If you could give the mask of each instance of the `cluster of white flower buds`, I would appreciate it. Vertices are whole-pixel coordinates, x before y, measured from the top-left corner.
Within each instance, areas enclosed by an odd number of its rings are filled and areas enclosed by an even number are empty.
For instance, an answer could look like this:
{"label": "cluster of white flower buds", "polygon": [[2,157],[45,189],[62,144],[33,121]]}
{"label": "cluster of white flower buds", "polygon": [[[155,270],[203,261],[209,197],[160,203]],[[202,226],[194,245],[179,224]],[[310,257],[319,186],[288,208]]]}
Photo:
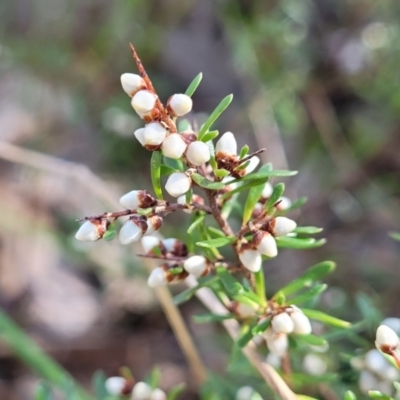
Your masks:
{"label": "cluster of white flower buds", "polygon": [[[202,255],[195,255],[187,257],[188,253],[187,249],[183,242],[174,238],[170,238],[162,240],[153,236],[144,236],[141,241],[143,249],[146,255],[150,255],[154,253],[155,246],[165,257],[168,261],[168,256],[172,256],[172,264],[165,263],[153,269],[148,279],[148,285],[151,287],[163,286],[169,283],[176,283],[181,281],[186,278],[189,274],[199,277],[203,276],[209,273],[211,268],[210,262]],[[181,261],[177,262],[175,258],[181,258]]]}
{"label": "cluster of white flower buds", "polygon": [[269,257],[275,257],[278,253],[277,245],[275,239],[275,237],[285,236],[292,232],[297,226],[296,222],[286,217],[280,216],[271,219],[260,227],[259,227],[253,235],[252,241],[248,243],[241,243],[238,251],[240,260],[244,267],[252,272],[256,272],[260,270],[262,263],[262,255]]}
{"label": "cluster of white flower buds", "polygon": [[165,392],[158,388],[153,388],[148,384],[144,382],[137,382],[136,384],[122,377],[109,377],[105,382],[105,387],[108,393],[112,396],[130,396],[130,400],[167,400],[167,396]]}
{"label": "cluster of white flower buds", "polygon": [[271,320],[271,325],[263,334],[270,352],[280,357],[285,355],[288,348],[288,334],[310,334],[312,330],[311,324],[308,318],[298,307],[291,305],[284,310],[274,315]]}

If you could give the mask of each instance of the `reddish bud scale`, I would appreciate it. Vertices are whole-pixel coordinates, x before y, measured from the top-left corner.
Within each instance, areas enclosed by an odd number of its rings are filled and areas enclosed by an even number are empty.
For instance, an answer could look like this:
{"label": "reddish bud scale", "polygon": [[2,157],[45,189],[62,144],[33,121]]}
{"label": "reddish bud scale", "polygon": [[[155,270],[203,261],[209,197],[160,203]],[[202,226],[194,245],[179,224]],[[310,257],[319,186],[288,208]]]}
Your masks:
{"label": "reddish bud scale", "polygon": [[147,224],[148,228],[147,229],[146,234],[150,234],[160,229],[163,223],[163,219],[161,216],[157,215],[153,215],[153,216],[147,218]]}
{"label": "reddish bud scale", "polygon": [[184,132],[181,134],[187,144],[189,144],[197,140],[197,139],[196,135],[192,132]]}

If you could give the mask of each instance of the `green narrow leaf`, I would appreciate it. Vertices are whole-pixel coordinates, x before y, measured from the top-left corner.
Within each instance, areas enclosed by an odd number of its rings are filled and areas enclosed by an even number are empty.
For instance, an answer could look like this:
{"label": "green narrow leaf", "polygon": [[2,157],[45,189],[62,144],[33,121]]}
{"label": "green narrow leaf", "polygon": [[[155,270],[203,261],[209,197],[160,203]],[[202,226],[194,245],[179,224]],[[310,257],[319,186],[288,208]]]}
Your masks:
{"label": "green narrow leaf", "polygon": [[104,400],[107,396],[108,398],[108,393],[105,387],[105,382],[107,378],[103,371],[97,371],[93,374],[92,381],[92,386],[94,390],[96,398],[96,400]]}
{"label": "green narrow leaf", "polygon": [[303,313],[309,318],[315,320],[317,320],[326,324],[342,328],[347,328],[351,326],[351,323],[337,318],[320,311],[309,309],[304,309],[302,308]]}
{"label": "green narrow leaf", "polygon": [[185,94],[191,97],[194,93],[201,82],[203,77],[203,75],[201,71],[192,81],[185,92]]}
{"label": "green narrow leaf", "polygon": [[[255,180],[268,178],[275,177],[287,177],[296,175],[299,171],[279,170],[265,170],[262,172],[258,172],[246,175],[241,178],[237,180],[233,181],[234,182],[245,180]],[[267,164],[265,165],[269,165],[271,164]]]}
{"label": "green narrow leaf", "polygon": [[167,396],[167,400],[176,400],[183,392],[185,388],[186,387],[184,383],[182,383],[175,386],[169,391]]}
{"label": "green narrow leaf", "polygon": [[344,396],[344,400],[357,400],[357,399],[356,395],[351,391],[349,390],[345,392]]}
{"label": "green narrow leaf", "polygon": [[[280,290],[278,293],[282,293],[287,296],[305,287],[309,287],[317,281],[326,275],[334,271],[336,267],[335,263],[331,261],[324,261],[308,268],[306,272],[304,273],[298,278],[294,280]],[[278,295],[274,295],[274,299],[275,297]]]}
{"label": "green narrow leaf", "polygon": [[201,288],[206,286],[210,286],[215,283],[219,281],[218,277],[208,275],[206,276],[198,279],[198,285],[194,287],[189,288],[180,293],[173,298],[173,304],[178,305],[189,300],[193,297],[197,290]]}
{"label": "green narrow leaf", "polygon": [[326,290],[328,286],[325,284],[317,284],[306,292],[293,299],[289,300],[290,304],[299,304],[311,299],[320,294]]}
{"label": "green narrow leaf", "polygon": [[197,219],[194,220],[194,221],[189,227],[187,231],[188,234],[191,234],[196,228],[199,224],[202,224],[205,218],[205,216],[203,213],[202,215],[198,215]]}
{"label": "green narrow leaf", "polygon": [[373,399],[386,400],[393,400],[393,398],[379,391],[373,390],[369,390],[368,393],[369,397]]}
{"label": "green narrow leaf", "polygon": [[[255,180],[250,182],[243,183],[242,185],[239,185],[234,189],[224,194],[220,197],[224,200],[231,197],[231,196],[235,194],[251,188],[255,186],[263,185],[267,182],[269,178],[267,176],[267,178]],[[230,181],[229,184],[231,183]]]}
{"label": "green narrow leaf", "polygon": [[196,245],[200,247],[213,248],[217,248],[225,246],[234,242],[237,238],[235,237],[220,237],[216,238],[202,241],[196,243]]}
{"label": "green narrow leaf", "polygon": [[317,240],[313,238],[301,238],[285,236],[280,237],[276,237],[276,242],[279,248],[303,249],[310,249],[322,246],[326,243],[326,239],[321,239]]}
{"label": "green narrow leaf", "polygon": [[261,269],[254,274],[255,284],[255,291],[259,298],[263,299],[263,302],[265,306],[266,304],[266,295],[265,282],[264,271],[262,267]]}
{"label": "green narrow leaf", "polygon": [[214,190],[219,190],[225,187],[226,184],[221,182],[217,182],[211,181],[207,179],[201,175],[194,172],[191,176],[192,180],[198,184],[200,186],[207,189]]}
{"label": "green narrow leaf", "polygon": [[294,231],[293,231],[294,233],[303,234],[315,234],[319,233],[323,231],[323,228],[313,227],[314,226],[310,226],[306,227],[296,227]]}
{"label": "green narrow leaf", "polygon": [[325,339],[321,337],[311,334],[298,334],[295,339],[301,341],[310,345],[317,346],[322,346],[326,344],[327,343]]}
{"label": "green narrow leaf", "polygon": [[43,382],[40,382],[37,387],[35,391],[35,395],[34,400],[52,400],[53,395],[52,397],[51,391],[47,384]]}
{"label": "green narrow leaf", "polygon": [[192,202],[193,194],[193,189],[191,188],[186,192],[185,201],[186,199],[186,204],[190,204]]}
{"label": "green narrow leaf", "polygon": [[158,388],[161,380],[161,372],[160,368],[156,367],[152,370],[149,380],[149,384],[153,389]]}
{"label": "green narrow leaf", "polygon": [[178,132],[181,133],[187,131],[193,131],[193,128],[189,120],[185,118],[180,118],[178,121]]}
{"label": "green narrow leaf", "polygon": [[201,141],[206,143],[207,142],[211,141],[217,137],[218,137],[219,133],[218,129],[213,131],[207,132],[201,139]]}
{"label": "green narrow leaf", "polygon": [[252,328],[252,332],[254,336],[255,335],[263,333],[269,327],[271,322],[271,318],[267,318],[265,319]]}
{"label": "green narrow leaf", "polygon": [[161,177],[161,162],[162,156],[161,151],[153,151],[151,161],[151,177],[153,188],[155,194],[158,199],[163,199],[163,195],[162,193],[160,177]]}
{"label": "green narrow leaf", "polygon": [[240,154],[239,158],[242,159],[247,155],[249,151],[249,147],[248,145],[244,145],[241,150],[240,153]]}
{"label": "green narrow leaf", "polygon": [[207,323],[220,322],[229,319],[233,319],[237,317],[233,314],[227,314],[223,315],[210,313],[202,313],[204,314],[194,315],[192,318],[195,323],[200,323],[198,324]]}
{"label": "green narrow leaf", "polygon": [[163,161],[163,165],[177,171],[183,172],[185,169],[182,161],[177,159],[172,159],[168,157],[164,156],[162,157]]}
{"label": "green narrow leaf", "polygon": [[265,206],[266,209],[268,209],[272,207],[280,198],[283,194],[285,189],[285,187],[284,183],[278,183],[273,189],[273,191]]}
{"label": "green narrow leaf", "polygon": [[398,241],[400,241],[400,233],[398,232],[389,232],[389,236]]}
{"label": "green narrow leaf", "polygon": [[226,289],[229,294],[235,295],[243,293],[244,289],[242,285],[223,267],[217,267],[216,270],[217,275],[225,289]]}
{"label": "green narrow leaf", "polygon": [[115,224],[111,223],[106,232],[104,233],[103,238],[104,240],[109,241],[113,240],[115,238],[116,234],[116,229]]}
{"label": "green narrow leaf", "polygon": [[[252,215],[252,213],[256,205],[260,198],[265,185],[265,183],[255,186],[251,187],[248,194],[244,208],[243,214],[242,225],[245,225],[250,219]],[[270,167],[268,164],[264,164],[259,170],[260,175],[261,174],[265,171],[265,172],[269,172]]]}
{"label": "green narrow leaf", "polygon": [[168,176],[172,174],[172,173],[179,172],[179,170],[171,167],[167,165],[163,164],[161,164],[160,169],[160,175],[163,176]]}
{"label": "green narrow leaf", "polygon": [[237,341],[237,345],[241,348],[245,347],[253,338],[255,336],[252,331],[255,325],[256,324],[252,324],[248,326],[247,326],[242,329],[242,332]]}
{"label": "green narrow leaf", "polygon": [[211,233],[219,237],[225,237],[224,231],[223,233],[221,230],[211,226],[207,226],[207,230]]}
{"label": "green narrow leaf", "polygon": [[201,128],[198,134],[198,140],[201,140],[203,136],[207,133],[209,129],[212,125],[229,105],[232,101],[233,97],[232,93],[223,99],[211,114]]}
{"label": "green narrow leaf", "polygon": [[222,178],[228,176],[230,174],[229,171],[228,171],[224,169],[215,169],[214,171],[215,175],[219,178]]}

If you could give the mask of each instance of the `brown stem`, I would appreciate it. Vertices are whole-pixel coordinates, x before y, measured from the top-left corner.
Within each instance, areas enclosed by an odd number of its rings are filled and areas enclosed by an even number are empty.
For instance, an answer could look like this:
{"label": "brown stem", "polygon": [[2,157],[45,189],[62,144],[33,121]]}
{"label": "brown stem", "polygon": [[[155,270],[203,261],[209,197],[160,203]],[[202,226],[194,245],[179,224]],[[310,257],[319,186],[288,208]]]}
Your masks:
{"label": "brown stem", "polygon": [[224,219],[222,215],[219,207],[216,200],[216,192],[211,190],[206,189],[206,194],[208,199],[211,212],[213,216],[217,222],[219,226],[226,236],[233,236],[235,235],[232,229],[226,219]]}

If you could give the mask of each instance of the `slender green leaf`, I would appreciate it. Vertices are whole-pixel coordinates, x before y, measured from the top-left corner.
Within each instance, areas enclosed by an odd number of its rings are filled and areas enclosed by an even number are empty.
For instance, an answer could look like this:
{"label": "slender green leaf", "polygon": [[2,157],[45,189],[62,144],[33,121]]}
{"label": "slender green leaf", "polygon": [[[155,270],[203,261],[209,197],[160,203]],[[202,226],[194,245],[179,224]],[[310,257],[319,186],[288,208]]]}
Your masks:
{"label": "slender green leaf", "polygon": [[162,165],[164,165],[176,171],[181,171],[181,172],[185,170],[183,163],[181,160],[169,158],[170,157],[163,156],[163,161]]}
{"label": "slender green leaf", "polygon": [[256,293],[260,298],[264,300],[264,304],[266,304],[266,297],[265,280],[264,271],[262,267],[261,269],[254,274],[255,284],[255,289]]}
{"label": "slender green leaf", "polygon": [[216,270],[217,275],[220,280],[226,291],[232,295],[235,295],[243,293],[244,289],[242,285],[228,272],[226,268],[222,267],[217,267]]}
{"label": "slender green leaf", "polygon": [[153,188],[155,194],[158,199],[163,199],[163,197],[160,178],[161,176],[161,163],[162,155],[160,151],[153,151],[151,161],[151,177]]}
{"label": "slender green leaf", "polygon": [[[336,267],[335,263],[331,261],[324,261],[313,266],[307,269],[308,270],[299,277],[291,282],[280,290],[279,293],[282,293],[287,296],[305,287],[309,287],[317,281],[326,275],[334,271]],[[274,298],[277,296],[275,294]]]}
{"label": "slender green leaf", "polygon": [[192,81],[185,92],[185,94],[191,97],[194,93],[201,82],[203,77],[203,75],[201,71]]}
{"label": "slender green leaf", "polygon": [[285,187],[284,183],[278,183],[274,188],[272,193],[265,206],[266,209],[268,209],[272,207],[280,198],[284,192],[285,188]]}
{"label": "slender green leaf", "polygon": [[206,313],[202,313],[204,314],[194,315],[192,320],[196,323],[207,323],[220,322],[229,319],[237,318],[234,314],[226,314],[222,315],[220,314]]}
{"label": "slender green leaf", "polygon": [[193,297],[197,290],[198,290],[203,287],[212,285],[213,284],[219,281],[218,277],[209,275],[206,276],[198,279],[198,283],[199,284],[194,287],[189,288],[180,293],[176,296],[173,299],[173,304],[178,305],[189,300]]}
{"label": "slender green leaf", "polygon": [[397,392],[400,392],[400,383],[396,381],[395,382],[394,380],[393,385]]}
{"label": "slender green leaf", "polygon": [[249,147],[248,145],[244,145],[241,150],[240,153],[240,154],[239,158],[242,159],[247,155],[249,151]]}
{"label": "slender green leaf", "polygon": [[311,299],[325,291],[327,289],[327,285],[325,284],[317,284],[310,289],[305,293],[302,294],[295,298],[290,300],[290,304],[299,304]]}
{"label": "slender green leaf", "polygon": [[[251,188],[257,186],[265,184],[268,180],[269,178],[267,177],[265,178],[252,181],[241,184],[240,184],[234,189],[222,195],[222,199],[226,199],[230,197],[234,194],[239,193],[243,191]],[[230,181],[229,184],[231,183]]]}
{"label": "slender green leaf", "polygon": [[349,390],[345,392],[344,396],[344,400],[357,400],[357,399],[356,395],[351,391]]}
{"label": "slender green leaf", "polygon": [[386,400],[393,400],[393,398],[379,391],[373,390],[369,390],[368,393],[369,397],[373,399]]}
{"label": "slender green leaf", "polygon": [[237,345],[241,348],[245,347],[253,338],[255,335],[252,331],[255,325],[256,324],[252,324],[252,325],[247,326],[242,329],[242,332],[237,341]]}
{"label": "slender green leaf", "polygon": [[287,177],[296,175],[299,171],[279,170],[265,170],[262,172],[258,172],[246,175],[235,181],[250,180],[256,180],[274,177]]}
{"label": "slender green leaf", "polygon": [[153,368],[153,369],[149,378],[149,384],[153,389],[158,388],[161,380],[161,372],[160,368],[157,367]]}
{"label": "slender green leaf", "polygon": [[96,398],[96,400],[104,400],[107,396],[108,398],[108,393],[105,387],[105,382],[107,378],[103,371],[97,371],[93,374],[92,381],[92,386],[94,390]]}
{"label": "slender green leaf", "polygon": [[163,176],[168,176],[172,174],[172,173],[179,172],[179,170],[171,167],[167,165],[163,164],[161,164],[160,169],[160,175]]}
{"label": "slender green leaf", "polygon": [[327,343],[325,339],[319,336],[318,336],[311,334],[298,334],[300,335],[296,335],[296,339],[310,345],[317,346],[323,346]]}
{"label": "slender green leaf", "polygon": [[197,242],[196,245],[200,247],[215,248],[217,248],[225,246],[232,243],[236,240],[236,237],[220,237],[216,238],[203,241]]}
{"label": "slender green leaf", "polygon": [[34,400],[52,400],[53,397],[50,389],[48,385],[44,382],[40,382],[36,388]]}
{"label": "slender green leaf", "polygon": [[108,228],[104,235],[103,234],[103,239],[107,241],[110,241],[114,239],[116,235],[116,229],[115,224],[112,223]]}
{"label": "slender green leaf", "polygon": [[308,309],[304,309],[302,308],[303,313],[309,318],[315,320],[317,320],[326,324],[342,328],[347,328],[351,326],[351,323],[337,318],[329,315],[320,311]]}
{"label": "slender green leaf", "polygon": [[229,171],[228,171],[224,169],[215,169],[214,171],[215,175],[219,178],[222,178],[228,176],[230,174]]}
{"label": "slender green leaf", "polygon": [[211,233],[219,237],[225,237],[225,236],[224,232],[219,229],[216,228],[211,226],[207,226],[207,230]]}
{"label": "slender green leaf", "polygon": [[[263,190],[266,183],[261,184],[256,186],[251,187],[248,194],[244,208],[242,221],[242,225],[245,225],[250,219],[252,215],[254,209],[261,196]],[[259,173],[261,174],[264,172],[269,172],[270,167],[267,163],[260,168]]]}
{"label": "slender green leaf", "polygon": [[206,143],[215,139],[219,135],[219,131],[217,130],[213,130],[215,131],[210,131],[205,134],[201,139],[201,141]]}
{"label": "slender green leaf", "polygon": [[229,105],[233,99],[233,95],[231,94],[230,94],[223,99],[211,114],[201,128],[198,134],[198,140],[201,140],[202,138],[208,131],[212,125]]}
{"label": "slender green leaf", "polygon": [[185,118],[180,118],[178,121],[178,132],[183,133],[181,132],[189,131],[193,131],[193,128],[189,120]]}
{"label": "slender green leaf", "polygon": [[319,233],[323,231],[323,228],[316,227],[310,226],[306,226],[308,227],[296,227],[293,233],[304,234],[315,234]]}
{"label": "slender green leaf", "polygon": [[276,242],[279,248],[303,249],[310,249],[322,246],[326,243],[326,239],[321,239],[317,240],[313,238],[301,238],[285,236],[280,237],[276,237]]}
{"label": "slender green leaf", "polygon": [[175,386],[169,391],[167,396],[167,400],[177,400],[178,396],[180,396],[183,392],[185,388],[185,385],[186,384],[182,383]]}
{"label": "slender green leaf", "polygon": [[186,204],[190,204],[192,202],[193,194],[193,190],[191,187],[186,193],[185,197],[186,203]]}
{"label": "slender green leaf", "polygon": [[191,234],[196,228],[199,224],[202,224],[205,218],[205,217],[204,213],[203,215],[198,215],[197,219],[194,220],[194,221],[189,227],[187,231],[188,234]]}
{"label": "slender green leaf", "polygon": [[398,232],[389,232],[389,236],[398,241],[400,241],[400,233]]}
{"label": "slender green leaf", "polygon": [[192,180],[202,187],[211,190],[219,190],[225,187],[226,184],[221,182],[210,181],[201,175],[194,172],[191,176]]}
{"label": "slender green leaf", "polygon": [[234,300],[248,305],[254,307],[255,305],[264,306],[265,306],[265,301],[261,298],[255,293],[250,290],[245,289],[242,293],[241,293],[234,296]]}
{"label": "slender green leaf", "polygon": [[262,333],[269,327],[271,322],[271,318],[267,318],[253,327],[252,330],[253,335],[261,334]]}

